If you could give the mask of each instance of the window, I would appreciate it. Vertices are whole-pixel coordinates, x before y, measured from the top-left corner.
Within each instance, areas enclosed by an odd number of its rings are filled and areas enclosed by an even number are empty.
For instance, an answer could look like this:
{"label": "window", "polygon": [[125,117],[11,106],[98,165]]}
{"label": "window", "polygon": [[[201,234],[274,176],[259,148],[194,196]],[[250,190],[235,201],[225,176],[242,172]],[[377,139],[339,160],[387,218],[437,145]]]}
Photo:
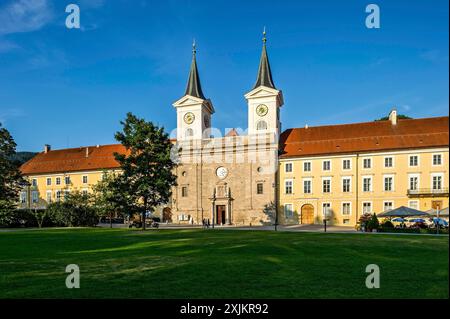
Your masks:
{"label": "window", "polygon": [[323,171],[330,171],[331,169],[331,161],[327,160],[325,161],[323,161]]}
{"label": "window", "polygon": [[331,191],[331,179],[323,179],[323,193],[330,193]]}
{"label": "window", "polygon": [[372,163],[371,158],[364,158],[363,161],[363,168],[366,169],[370,169],[372,167]]}
{"label": "window", "polygon": [[419,207],[419,202],[416,200],[412,200],[408,202],[410,203],[409,204],[408,206],[413,209],[417,209],[418,211]]}
{"label": "window", "polygon": [[363,177],[363,192],[371,192],[372,190],[372,178],[370,177]]}
{"label": "window", "polygon": [[55,185],[60,185],[61,183],[61,178],[59,177],[57,177],[55,183],[57,184]]}
{"label": "window", "polygon": [[46,194],[46,199],[47,203],[51,203],[52,201],[52,191],[47,191]]}
{"label": "window", "polygon": [[343,224],[346,224],[344,225],[350,224],[350,219],[343,219]]}
{"label": "window", "polygon": [[32,194],[32,203],[38,203],[39,195],[40,194],[36,191],[33,191]]}
{"label": "window", "polygon": [[291,204],[286,204],[284,205],[284,209],[285,217],[288,218],[292,218],[293,216],[293,205]]}
{"label": "window", "polygon": [[409,158],[409,166],[414,167],[414,166],[418,166],[418,156],[416,155],[411,155]]}
{"label": "window", "polygon": [[70,176],[66,176],[65,179],[65,183],[66,185],[70,184],[71,181]]}
{"label": "window", "polygon": [[433,175],[432,178],[432,186],[433,190],[441,190],[442,188],[442,175]]}
{"label": "window", "polygon": [[181,189],[181,196],[183,197],[187,197],[188,195],[188,190],[187,186],[183,186]]}
{"label": "window", "polygon": [[24,204],[27,202],[27,193],[25,192],[21,192],[20,195],[20,201],[23,205]]}
{"label": "window", "polygon": [[306,180],[307,179],[303,180],[303,192],[306,194],[310,194],[312,191],[312,181],[310,179]]}
{"label": "window", "polygon": [[304,162],[303,165],[303,171],[306,172],[310,172],[311,170],[311,162]]}
{"label": "window", "polygon": [[285,180],[285,194],[292,194],[293,190],[293,184],[292,180]]}
{"label": "window", "polygon": [[32,185],[33,187],[37,187],[38,183],[37,185],[37,179],[33,178],[32,181]]}
{"label": "window", "polygon": [[351,168],[351,163],[350,159],[344,159],[342,163],[343,169],[344,170],[350,170]]}
{"label": "window", "polygon": [[292,172],[292,170],[293,164],[291,163],[285,163],[285,172],[287,173]]}
{"label": "window", "polygon": [[194,134],[194,132],[192,128],[187,128],[185,131],[185,137],[192,137]]}
{"label": "window", "polygon": [[89,195],[88,194],[88,190],[87,189],[83,189],[82,191],[82,195],[85,196]]}
{"label": "window", "polygon": [[67,200],[70,194],[70,191],[69,190],[65,190],[64,193],[64,200]]}
{"label": "window", "polygon": [[82,182],[83,184],[87,184],[88,182],[88,176],[87,175],[83,175],[82,178]]}
{"label": "window", "polygon": [[418,176],[410,176],[409,179],[409,189],[412,190],[417,190],[418,188],[419,180]]}
{"label": "window", "polygon": [[257,194],[263,194],[263,183],[257,183]]}
{"label": "window", "polygon": [[342,191],[345,192],[350,192],[351,190],[351,178],[347,177],[342,179]]}
{"label": "window", "polygon": [[393,208],[393,202],[391,201],[387,201],[385,202],[384,203],[384,211],[392,210]]}
{"label": "window", "polygon": [[329,217],[329,216],[331,212],[331,204],[329,203],[323,203],[322,206],[322,212],[324,217]]}
{"label": "window", "polygon": [[392,168],[393,166],[393,157],[385,157],[384,160],[384,167],[387,168]]}
{"label": "window", "polygon": [[384,179],[384,191],[393,191],[393,177],[391,176],[385,176]]}
{"label": "window", "polygon": [[342,203],[342,215],[350,215],[351,213],[351,203],[349,202],[344,202],[346,203]]}
{"label": "window", "polygon": [[57,190],[59,191],[56,191],[56,200],[59,201],[61,200],[61,191]]}
{"label": "window", "polygon": [[52,184],[52,179],[51,178],[47,178],[46,181],[46,185],[49,186]]}
{"label": "window", "polygon": [[367,214],[372,213],[372,203],[370,202],[363,202],[363,214]]}
{"label": "window", "polygon": [[433,166],[437,166],[442,165],[442,155],[440,154],[433,154]]}
{"label": "window", "polygon": [[257,124],[257,130],[266,130],[267,128],[267,123],[265,121],[261,120],[262,121],[258,121]]}

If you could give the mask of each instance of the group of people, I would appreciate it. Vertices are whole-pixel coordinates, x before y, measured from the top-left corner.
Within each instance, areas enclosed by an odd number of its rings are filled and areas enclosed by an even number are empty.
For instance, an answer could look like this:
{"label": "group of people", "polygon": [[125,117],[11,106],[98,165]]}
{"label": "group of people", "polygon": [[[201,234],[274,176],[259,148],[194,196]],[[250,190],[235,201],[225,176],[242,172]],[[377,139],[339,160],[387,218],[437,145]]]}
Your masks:
{"label": "group of people", "polygon": [[202,222],[203,228],[208,228],[206,229],[210,228],[210,220],[205,218],[201,220],[203,221]]}

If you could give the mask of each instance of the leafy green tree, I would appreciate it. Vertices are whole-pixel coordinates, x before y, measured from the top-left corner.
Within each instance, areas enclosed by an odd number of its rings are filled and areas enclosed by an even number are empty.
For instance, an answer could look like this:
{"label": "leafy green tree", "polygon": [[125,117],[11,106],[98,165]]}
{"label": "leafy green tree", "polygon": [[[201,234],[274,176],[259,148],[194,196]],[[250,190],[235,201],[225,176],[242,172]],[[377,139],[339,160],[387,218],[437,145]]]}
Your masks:
{"label": "leafy green tree", "polygon": [[120,164],[122,172],[120,176],[120,181],[122,191],[126,193],[127,206],[141,213],[143,228],[145,231],[145,221],[146,213],[154,210],[157,206],[168,202],[171,195],[171,190],[172,186],[176,185],[176,176],[172,173],[177,164],[172,161],[171,156],[172,144],[167,133],[165,132],[163,127],[159,127],[153,124],[137,117],[129,112],[125,120],[121,122],[124,131],[115,133],[116,140],[120,142],[127,150],[126,154],[121,154],[115,153],[115,158]]}
{"label": "leafy green tree", "polygon": [[0,122],[0,211],[6,213],[15,208],[18,198],[19,191],[27,184],[17,166],[12,160],[13,157],[16,153],[16,144],[13,138],[10,134],[9,131],[2,127]]}
{"label": "leafy green tree", "polygon": [[99,216],[108,216],[110,220],[110,226],[112,229],[112,219],[114,215],[120,215],[131,210],[126,204],[130,201],[127,197],[127,192],[123,190],[123,185],[122,180],[119,174],[105,172],[101,181],[100,181],[93,187],[94,195],[94,205],[98,212]]}
{"label": "leafy green tree", "polygon": [[[402,114],[398,114],[397,117],[397,119],[411,119],[413,118],[406,115]],[[375,120],[376,121],[385,121],[389,120],[389,116],[385,116]]]}
{"label": "leafy green tree", "polygon": [[48,205],[47,210],[48,215],[54,223],[60,226],[67,226],[71,227],[84,226],[95,226],[98,222],[98,217],[97,212],[93,204],[93,200],[92,195],[76,191],[71,193],[62,201],[52,203]]}
{"label": "leafy green tree", "polygon": [[375,230],[379,228],[379,221],[375,213],[370,217],[370,218],[367,223],[367,227],[371,232],[371,230]]}

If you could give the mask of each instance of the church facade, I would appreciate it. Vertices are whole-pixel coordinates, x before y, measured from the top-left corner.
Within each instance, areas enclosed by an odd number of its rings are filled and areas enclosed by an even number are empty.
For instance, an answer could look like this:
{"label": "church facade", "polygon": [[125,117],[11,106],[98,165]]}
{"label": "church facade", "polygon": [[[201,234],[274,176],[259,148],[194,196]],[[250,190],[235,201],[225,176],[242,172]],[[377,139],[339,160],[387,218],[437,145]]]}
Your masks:
{"label": "church facade", "polygon": [[[164,222],[180,224],[201,224],[203,220],[218,225],[319,224],[326,218],[331,224],[354,226],[363,213],[378,213],[401,206],[406,206],[423,211],[444,210],[449,204],[449,139],[449,116],[417,119],[399,119],[395,108],[384,121],[286,129],[281,133],[280,109],[283,105],[283,93],[274,84],[264,37],[261,56],[255,84],[244,96],[247,102],[248,126],[246,133],[232,130],[223,137],[213,137],[212,120],[215,110],[212,100],[208,99],[202,90],[194,48],[186,91],[173,105],[177,118],[177,134],[174,146],[180,151],[176,159],[177,186],[173,187],[171,201],[156,210]],[[126,151],[121,144],[53,150],[47,144],[43,151],[22,166],[21,171],[31,184],[21,191],[18,206],[22,208],[45,208],[50,202],[62,200],[71,191],[90,192],[105,171],[121,171],[112,154]]]}

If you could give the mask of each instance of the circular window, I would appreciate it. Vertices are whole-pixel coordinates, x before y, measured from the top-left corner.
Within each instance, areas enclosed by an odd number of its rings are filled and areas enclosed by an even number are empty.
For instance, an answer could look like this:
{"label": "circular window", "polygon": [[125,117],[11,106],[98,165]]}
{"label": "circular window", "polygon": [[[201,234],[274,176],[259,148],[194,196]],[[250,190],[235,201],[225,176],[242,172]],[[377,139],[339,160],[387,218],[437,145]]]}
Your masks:
{"label": "circular window", "polygon": [[257,170],[258,173],[262,173],[263,172],[263,168],[262,167],[258,167]]}
{"label": "circular window", "polygon": [[183,171],[181,175],[184,177],[188,174],[187,173],[186,171]]}

